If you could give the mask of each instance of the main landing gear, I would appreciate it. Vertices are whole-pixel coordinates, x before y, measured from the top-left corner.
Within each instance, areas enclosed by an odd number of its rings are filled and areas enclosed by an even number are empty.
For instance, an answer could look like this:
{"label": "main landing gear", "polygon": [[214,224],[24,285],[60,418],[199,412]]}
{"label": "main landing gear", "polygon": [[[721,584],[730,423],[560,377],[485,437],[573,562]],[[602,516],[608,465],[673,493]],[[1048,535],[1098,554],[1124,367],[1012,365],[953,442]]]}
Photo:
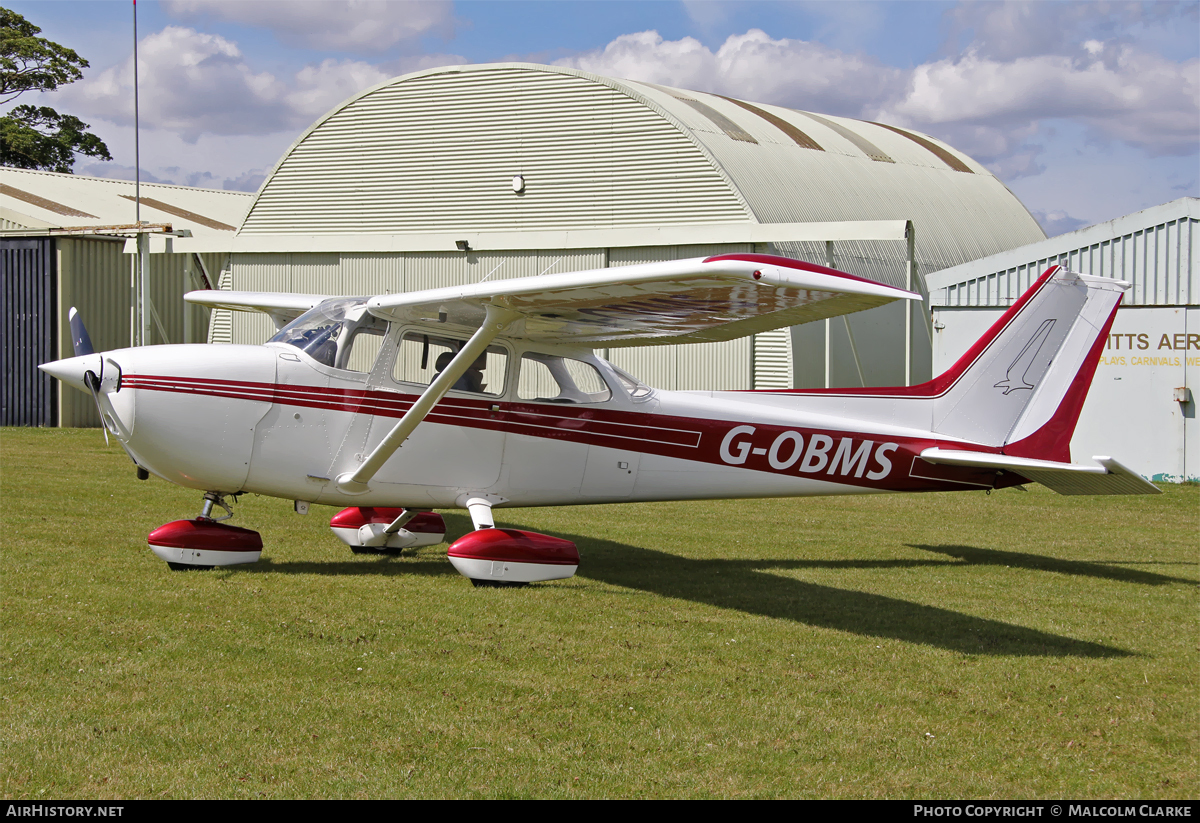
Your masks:
{"label": "main landing gear", "polygon": [[[209,492],[204,495],[204,503],[200,516],[194,519],[173,521],[154,530],[148,537],[148,542],[155,555],[167,562],[169,568],[176,571],[195,570],[208,570],[214,567],[258,562],[263,546],[260,533],[221,522],[232,517],[234,512],[226,501],[227,495],[216,492]],[[226,514],[220,517],[212,517],[214,506],[225,510]]]}
{"label": "main landing gear", "polygon": [[491,501],[478,497],[458,501],[469,510],[475,529],[452,544],[447,551],[448,558],[455,568],[477,587],[520,587],[529,583],[568,578],[575,574],[579,563],[579,555],[575,544],[564,539],[527,531],[496,528],[491,513]]}
{"label": "main landing gear", "polygon": [[[446,552],[452,565],[477,587],[519,587],[535,582],[569,578],[576,573],[580,557],[574,542],[534,532],[494,527],[491,511],[493,501],[473,496],[458,502],[470,511],[475,529],[454,542]],[[147,538],[152,551],[174,571],[199,570],[259,561],[263,542],[258,532],[223,523],[234,515],[228,500],[237,496],[208,491],[200,515],[195,519],[173,521],[154,530]],[[442,516],[432,512],[386,507],[350,507],[341,511],[330,520],[331,530],[355,552],[398,555],[403,548],[426,546],[441,542],[446,531]],[[224,509],[225,515],[213,517],[216,508]]]}

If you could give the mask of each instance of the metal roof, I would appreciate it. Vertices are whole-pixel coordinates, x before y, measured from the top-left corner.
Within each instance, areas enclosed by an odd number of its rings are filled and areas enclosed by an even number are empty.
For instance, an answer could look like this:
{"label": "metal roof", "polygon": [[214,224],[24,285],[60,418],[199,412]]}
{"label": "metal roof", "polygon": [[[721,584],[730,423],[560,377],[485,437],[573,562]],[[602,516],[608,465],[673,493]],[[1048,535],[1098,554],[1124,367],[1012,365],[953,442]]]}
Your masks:
{"label": "metal roof", "polygon": [[[489,233],[620,229],[741,223],[771,224],[852,220],[913,220],[917,227],[917,256],[924,270],[938,269],[1045,238],[1034,219],[1006,186],[974,160],[927,136],[893,127],[600,76],[568,68],[511,63],[444,67],[398,77],[367,90],[334,109],[297,140],[268,177],[240,229],[236,248],[269,250],[268,237],[330,238],[312,247],[335,250],[339,238],[376,236],[380,249],[403,250],[405,236],[461,232]],[[846,245],[838,256],[879,257],[879,247]],[[516,193],[510,182],[520,173],[525,189]],[[903,261],[903,247],[888,254]]]}
{"label": "metal roof", "polygon": [[[135,223],[135,183],[130,181],[0,167],[0,228],[7,231],[36,230],[123,225]],[[190,229],[196,238],[232,238],[254,196],[240,192],[209,190],[170,185],[141,183],[141,220],[152,223],[170,223],[174,229]]]}
{"label": "metal roof", "polygon": [[1196,305],[1200,300],[1200,198],[1184,198],[928,275],[932,306],[1008,306],[1048,268],[1057,264],[1075,272],[1122,279],[1134,285],[1124,298],[1124,305]]}

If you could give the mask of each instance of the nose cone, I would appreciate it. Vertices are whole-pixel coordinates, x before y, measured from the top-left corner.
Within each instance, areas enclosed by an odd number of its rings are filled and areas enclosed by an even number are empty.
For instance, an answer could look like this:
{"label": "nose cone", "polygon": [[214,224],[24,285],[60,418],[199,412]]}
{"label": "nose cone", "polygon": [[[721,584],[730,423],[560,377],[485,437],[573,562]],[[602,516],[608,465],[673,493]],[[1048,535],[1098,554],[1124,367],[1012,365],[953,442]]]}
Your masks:
{"label": "nose cone", "polygon": [[39,365],[39,369],[56,378],[66,384],[85,392],[91,391],[84,380],[84,376],[89,370],[98,376],[101,372],[102,366],[102,358],[100,354],[89,354],[81,356],[74,357]]}

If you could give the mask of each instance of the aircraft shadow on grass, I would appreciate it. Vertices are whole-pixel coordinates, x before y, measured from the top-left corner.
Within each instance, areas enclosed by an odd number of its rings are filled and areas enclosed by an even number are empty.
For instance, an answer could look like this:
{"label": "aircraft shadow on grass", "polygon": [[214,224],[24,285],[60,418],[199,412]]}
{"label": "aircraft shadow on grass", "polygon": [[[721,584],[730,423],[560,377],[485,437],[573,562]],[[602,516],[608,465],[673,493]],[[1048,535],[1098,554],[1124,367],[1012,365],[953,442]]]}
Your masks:
{"label": "aircraft shadow on grass", "polygon": [[997,565],[1058,573],[1146,585],[1165,585],[1173,583],[1196,584],[1197,580],[1165,575],[1120,567],[1135,561],[1074,561],[1036,555],[957,545],[932,545],[908,544],[911,548],[948,555],[970,565]]}
{"label": "aircraft shadow on grass", "polygon": [[[222,567],[220,571],[230,573],[310,574],[328,576],[347,576],[428,577],[459,576],[458,572],[448,563],[412,563],[394,562],[402,557],[412,558],[414,550],[408,548],[402,556],[367,556],[339,561],[299,561],[277,560],[264,556],[254,564]],[[336,548],[344,551],[347,547],[339,543]]]}
{"label": "aircraft shadow on grass", "polygon": [[966,654],[1071,657],[1126,657],[1130,651],[886,596],[828,586],[770,573],[774,570],[833,569],[895,569],[958,565],[950,561],[895,560],[891,561],[694,560],[644,548],[585,538],[576,538],[587,558],[578,575],[602,582],[739,611],[862,635],[938,647]]}
{"label": "aircraft shadow on grass", "polygon": [[[585,536],[561,534],[578,543],[583,561],[577,576],[617,586],[778,619],[867,636],[932,646],[966,654],[1068,657],[1127,657],[1131,651],[881,595],[827,586],[770,573],[774,570],[943,568],[965,565],[998,565],[1097,577],[1151,585],[1191,581],[1133,570],[1116,569],[1092,562],[1081,562],[962,546],[911,546],[955,559],[838,560],[690,559],[657,550]],[[458,575],[449,564],[399,563],[383,557],[374,562],[357,559],[344,562],[272,562],[267,558],[245,572],[339,575]],[[466,518],[446,517],[450,535],[471,530]]]}

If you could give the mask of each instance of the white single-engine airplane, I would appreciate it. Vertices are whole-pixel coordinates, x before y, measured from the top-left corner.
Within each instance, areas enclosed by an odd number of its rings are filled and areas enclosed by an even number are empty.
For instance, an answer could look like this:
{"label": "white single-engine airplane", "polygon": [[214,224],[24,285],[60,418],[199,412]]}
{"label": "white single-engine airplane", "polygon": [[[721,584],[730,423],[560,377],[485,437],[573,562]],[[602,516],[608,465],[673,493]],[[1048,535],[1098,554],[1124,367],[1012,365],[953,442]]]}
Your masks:
{"label": "white single-engine airplane", "polygon": [[151,474],[205,493],[201,516],[164,525],[148,536],[153,552],[177,570],[256,561],[263,545],[258,533],[220,522],[233,515],[228,501],[244,491],[290,499],[301,514],[313,503],[347,507],[331,520],[333,531],[356,551],[384,553],[441,542],[446,528],[435,508],[466,508],[476,529],[449,546],[454,567],[478,585],[515,585],[572,576],[580,559],[573,543],[554,537],[494,526],[493,508],[662,500],[770,497],[1002,488],[1037,481],[1063,494],[1158,493],[1158,489],[1108,456],[1086,465],[1072,464],[1068,444],[1127,283],[1050,268],[949,371],[923,385],[893,388],[678,392],[652,389],[595,355],[591,348],[718,341],[850,313],[917,295],[823,267],[771,255],[728,255],[368,297],[205,291],[189,293],[185,300],[210,307],[266,312],[280,330],[264,345],[166,345],[95,353],[74,310],[71,321],[77,356],[40,367],[64,382],[93,394],[104,424],[134,460],[141,479]]}

